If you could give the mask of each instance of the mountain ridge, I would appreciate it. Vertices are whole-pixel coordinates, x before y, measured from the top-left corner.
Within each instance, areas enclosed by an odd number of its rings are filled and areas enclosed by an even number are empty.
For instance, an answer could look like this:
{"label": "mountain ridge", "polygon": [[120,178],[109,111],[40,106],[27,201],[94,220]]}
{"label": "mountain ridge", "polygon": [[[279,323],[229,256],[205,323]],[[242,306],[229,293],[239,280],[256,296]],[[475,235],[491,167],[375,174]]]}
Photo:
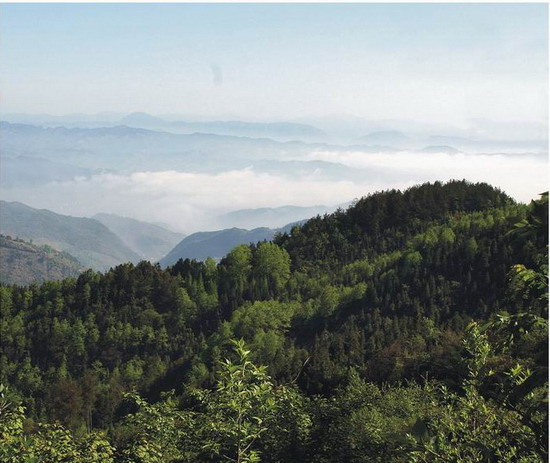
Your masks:
{"label": "mountain ridge", "polygon": [[1,200],[0,205],[0,230],[2,234],[33,241],[39,244],[47,244],[58,250],[67,252],[79,260],[83,265],[98,270],[105,270],[112,266],[128,261],[135,262],[139,261],[139,256],[125,245],[119,237],[99,221],[84,217],[76,217],[59,214],[46,209],[36,209],[19,202],[9,202]]}

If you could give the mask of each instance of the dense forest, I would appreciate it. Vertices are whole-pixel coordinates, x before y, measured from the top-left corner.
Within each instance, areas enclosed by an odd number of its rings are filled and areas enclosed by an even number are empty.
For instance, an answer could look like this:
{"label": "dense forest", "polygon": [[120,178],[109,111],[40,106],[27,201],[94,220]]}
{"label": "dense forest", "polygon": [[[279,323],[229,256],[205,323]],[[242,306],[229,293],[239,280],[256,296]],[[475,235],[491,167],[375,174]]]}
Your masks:
{"label": "dense forest", "polygon": [[526,206],[487,184],[453,181],[422,184],[402,192],[394,190],[367,195],[345,210],[314,218],[269,242],[237,246],[220,261],[181,260],[166,269],[148,262],[120,265],[104,273],[89,270],[74,278],[28,286],[0,285],[0,462],[317,462],[540,462],[548,460],[548,262],[548,194]]}

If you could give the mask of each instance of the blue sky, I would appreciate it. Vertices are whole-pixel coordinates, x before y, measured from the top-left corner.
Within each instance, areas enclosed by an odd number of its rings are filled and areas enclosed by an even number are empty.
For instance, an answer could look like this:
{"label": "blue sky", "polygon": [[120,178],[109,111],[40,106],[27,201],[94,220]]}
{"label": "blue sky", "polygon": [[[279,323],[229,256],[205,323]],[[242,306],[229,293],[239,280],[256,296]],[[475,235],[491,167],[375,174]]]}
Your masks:
{"label": "blue sky", "polygon": [[541,122],[548,118],[548,19],[547,4],[117,4],[1,4],[0,9],[0,80],[3,101],[2,112],[66,113],[106,111],[197,114],[207,116],[231,116],[252,119],[289,119],[305,116],[347,113],[371,119],[407,119],[458,124],[472,118]]}

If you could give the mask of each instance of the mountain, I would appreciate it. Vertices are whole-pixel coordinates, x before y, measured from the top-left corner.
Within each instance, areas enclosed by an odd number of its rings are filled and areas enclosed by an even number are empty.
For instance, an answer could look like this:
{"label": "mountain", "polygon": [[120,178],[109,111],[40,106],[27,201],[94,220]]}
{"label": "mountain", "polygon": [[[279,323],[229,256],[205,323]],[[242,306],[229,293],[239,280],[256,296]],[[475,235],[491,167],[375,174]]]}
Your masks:
{"label": "mountain", "polygon": [[86,267],[98,270],[104,270],[115,265],[125,262],[136,262],[140,260],[140,256],[125,245],[121,239],[100,222],[93,219],[61,215],[44,209],[35,209],[21,203],[0,201],[0,233],[27,240],[31,240],[35,243],[42,245],[49,245],[55,249],[68,252],[76,258]]}
{"label": "mountain", "polygon": [[322,141],[326,136],[325,132],[309,124],[288,121],[274,122],[256,122],[237,120],[222,120],[206,121],[188,119],[184,120],[174,120],[174,115],[167,120],[144,112],[135,112],[122,116],[116,113],[91,115],[77,114],[63,116],[6,114],[4,119],[14,123],[38,125],[46,127],[91,128],[126,126],[137,128],[159,130],[167,132],[191,134],[197,132],[241,137],[264,138],[270,138],[281,141],[297,140],[312,141]]}
{"label": "mountain", "polygon": [[253,122],[236,120],[200,121],[170,121],[142,112],[134,112],[118,120],[119,125],[170,132],[191,134],[196,132],[220,135],[227,135],[239,137],[264,138],[269,138],[280,141],[298,140],[321,141],[327,134],[312,125],[293,122]]}
{"label": "mountain", "polygon": [[78,260],[66,252],[59,252],[48,246],[39,246],[20,240],[14,239],[9,236],[0,235],[0,283],[7,284],[28,285],[45,281],[58,280],[77,276],[85,269]]}
{"label": "mountain", "polygon": [[120,119],[118,123],[125,126],[147,128],[160,128],[167,125],[168,123],[162,119],[144,112],[134,112]]}
{"label": "mountain", "polygon": [[100,213],[93,216],[93,219],[97,220],[103,224],[122,239],[125,244],[143,259],[152,261],[156,261],[167,254],[175,245],[183,239],[185,235],[168,230],[158,225],[153,224],[113,214]]}
{"label": "mountain", "polygon": [[[126,171],[153,170],[181,170],[199,172],[220,172],[233,169],[241,169],[266,159],[280,161],[300,158],[318,150],[337,151],[392,152],[399,151],[394,148],[378,145],[358,145],[342,146],[323,143],[308,143],[301,141],[278,141],[268,138],[255,138],[207,133],[182,134],[124,126],[115,126],[95,128],[71,128],[61,127],[47,128],[31,125],[0,122],[0,129],[2,133],[2,152],[4,156],[15,157],[21,155],[46,158],[51,161],[66,163],[93,169],[110,169]],[[293,173],[290,164],[287,173]]]}
{"label": "mountain", "polygon": [[21,155],[16,157],[0,156],[0,182],[4,188],[39,185],[54,182],[59,182],[71,180],[77,178],[90,178],[91,176],[102,172],[102,170],[84,168],[60,162],[54,162],[41,158]]}
{"label": "mountain", "polygon": [[517,140],[513,141],[505,140],[483,139],[478,139],[454,136],[450,136],[434,135],[425,140],[431,145],[449,145],[465,151],[515,153],[525,151],[525,152],[544,153],[548,153],[548,144],[546,140]]}
{"label": "mountain", "polygon": [[267,227],[274,228],[283,226],[287,224],[295,222],[334,211],[338,207],[330,207],[322,205],[306,207],[288,205],[274,208],[266,208],[244,209],[234,211],[221,215],[216,220],[224,227],[240,227],[248,229],[252,229],[262,225]]}
{"label": "mountain", "polygon": [[277,157],[289,150],[303,149],[303,143],[288,144],[270,140],[196,133],[190,134],[180,134],[123,126],[92,128],[69,128],[63,127],[47,128],[30,125],[1,122],[0,127],[2,134],[2,150],[3,156],[15,157],[21,155],[46,158],[51,161],[67,163],[94,169],[98,168],[135,171],[140,170],[174,170],[219,171],[233,167],[240,162],[244,164],[267,155]]}
{"label": "mountain", "polygon": [[269,122],[263,123],[257,122],[235,121],[213,121],[209,122],[172,122],[171,127],[179,130],[183,130],[189,133],[195,132],[210,133],[221,135],[227,135],[243,137],[260,138],[269,138],[280,141],[300,140],[307,141],[320,141],[325,137],[325,133],[317,128],[307,124],[288,122]]}

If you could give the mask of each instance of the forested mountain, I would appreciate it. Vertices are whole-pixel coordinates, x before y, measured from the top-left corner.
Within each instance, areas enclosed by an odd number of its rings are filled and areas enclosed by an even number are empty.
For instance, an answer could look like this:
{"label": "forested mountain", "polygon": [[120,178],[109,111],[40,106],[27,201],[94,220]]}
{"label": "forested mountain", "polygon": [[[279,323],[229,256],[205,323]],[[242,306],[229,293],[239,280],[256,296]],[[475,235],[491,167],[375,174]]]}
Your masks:
{"label": "forested mountain", "polygon": [[67,252],[76,258],[83,266],[97,270],[104,270],[123,262],[137,262],[141,259],[137,254],[126,246],[119,237],[98,221],[93,219],[61,215],[44,209],[35,209],[18,202],[12,202],[0,201],[0,233],[32,242],[41,245],[48,245],[58,250]]}
{"label": "forested mountain", "polygon": [[9,236],[0,235],[0,282],[6,284],[28,285],[51,280],[59,280],[71,277],[77,277],[84,269],[78,260],[66,252],[59,252],[48,246],[37,246],[22,240],[16,240]]}
{"label": "forested mountain", "polygon": [[[9,385],[4,404],[24,404],[28,420],[23,431],[23,410],[14,406],[0,423],[0,432],[11,439],[0,453],[16,460],[30,447],[69,456],[48,461],[184,462],[253,461],[278,462],[441,462],[546,461],[548,456],[547,409],[547,276],[548,196],[526,207],[489,185],[452,181],[372,194],[357,201],[348,210],[314,218],[269,242],[237,246],[218,262],[182,259],[166,269],[145,262],[121,265],[103,274],[88,270],[77,278],[28,287],[0,287],[2,340],[0,382]],[[57,421],[75,432],[35,424],[36,420]]]}
{"label": "forested mountain", "polygon": [[165,255],[179,242],[184,238],[183,234],[174,232],[155,224],[145,222],[113,214],[100,213],[93,216],[93,219],[97,220],[102,223],[122,239],[127,246],[139,255],[141,259],[148,260],[155,262]]}

